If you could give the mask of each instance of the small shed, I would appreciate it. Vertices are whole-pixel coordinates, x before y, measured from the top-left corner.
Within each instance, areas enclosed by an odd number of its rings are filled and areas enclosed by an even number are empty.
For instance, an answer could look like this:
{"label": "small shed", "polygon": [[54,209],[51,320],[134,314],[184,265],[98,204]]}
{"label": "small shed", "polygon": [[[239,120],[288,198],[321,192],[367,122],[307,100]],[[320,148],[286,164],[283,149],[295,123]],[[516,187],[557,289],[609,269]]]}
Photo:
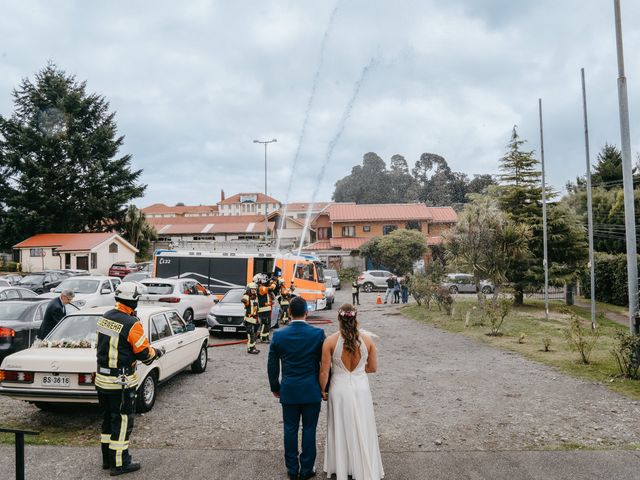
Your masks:
{"label": "small shed", "polygon": [[107,232],[103,233],[57,233],[37,234],[19,243],[13,247],[19,252],[19,261],[24,272],[36,272],[53,269],[77,269],[86,270],[93,274],[107,274],[111,264],[118,262],[135,262],[135,256],[138,250],[117,233]]}

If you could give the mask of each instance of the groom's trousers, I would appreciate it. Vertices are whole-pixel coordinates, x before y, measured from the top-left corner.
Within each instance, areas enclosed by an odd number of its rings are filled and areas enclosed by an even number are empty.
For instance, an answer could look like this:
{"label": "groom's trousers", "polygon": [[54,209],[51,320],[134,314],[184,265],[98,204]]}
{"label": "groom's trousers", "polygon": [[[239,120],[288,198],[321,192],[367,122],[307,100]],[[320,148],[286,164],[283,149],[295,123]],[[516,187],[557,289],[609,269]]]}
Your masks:
{"label": "groom's trousers", "polygon": [[[316,403],[302,404],[282,404],[283,413],[285,464],[289,475],[303,475],[310,474],[314,468],[316,457],[316,429],[321,408],[321,402]],[[302,432],[301,453],[298,452],[298,432],[301,421],[302,423]]]}

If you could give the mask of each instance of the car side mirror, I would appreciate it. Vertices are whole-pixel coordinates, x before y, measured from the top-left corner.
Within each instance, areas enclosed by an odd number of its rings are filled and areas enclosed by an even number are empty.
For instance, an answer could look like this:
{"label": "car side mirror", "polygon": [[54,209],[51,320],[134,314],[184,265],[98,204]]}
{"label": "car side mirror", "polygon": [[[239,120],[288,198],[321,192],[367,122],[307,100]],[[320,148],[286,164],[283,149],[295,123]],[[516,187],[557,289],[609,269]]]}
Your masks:
{"label": "car side mirror", "polygon": [[219,303],[220,300],[218,298],[214,298],[213,301],[214,305],[215,304]]}
{"label": "car side mirror", "polygon": [[186,330],[187,332],[194,331],[196,327],[195,326],[193,323],[187,323],[186,326]]}
{"label": "car side mirror", "polygon": [[49,292],[54,292],[55,291],[55,287],[53,287],[49,289]]}
{"label": "car side mirror", "polygon": [[101,294],[103,295],[107,295],[112,293],[110,289],[106,288],[104,288],[101,290]]}

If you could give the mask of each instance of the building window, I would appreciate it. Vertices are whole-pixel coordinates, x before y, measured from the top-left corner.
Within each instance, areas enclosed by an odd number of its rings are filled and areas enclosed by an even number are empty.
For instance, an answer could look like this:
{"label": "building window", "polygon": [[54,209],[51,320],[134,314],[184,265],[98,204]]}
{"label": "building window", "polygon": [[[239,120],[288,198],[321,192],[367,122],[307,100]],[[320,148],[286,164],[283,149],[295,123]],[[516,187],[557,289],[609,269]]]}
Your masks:
{"label": "building window", "polygon": [[46,254],[44,254],[44,249],[42,248],[34,248],[30,249],[30,257],[42,257]]}
{"label": "building window", "polygon": [[56,249],[53,249],[52,252],[52,256],[56,256],[58,257],[60,256],[60,252]]}
{"label": "building window", "polygon": [[331,229],[327,227],[320,227],[317,229],[318,239],[319,240],[326,240],[331,238]]}
{"label": "building window", "polygon": [[355,226],[343,226],[342,229],[342,236],[345,237],[355,237],[356,235]]}
{"label": "building window", "polygon": [[109,253],[116,254],[118,253],[118,244],[114,242],[109,245]]}
{"label": "building window", "polygon": [[362,228],[363,233],[364,232],[369,232],[371,231],[371,227],[368,225],[364,226]]}
{"label": "building window", "polygon": [[98,256],[96,252],[92,252],[91,255],[91,268],[93,269],[97,269],[98,267]]}
{"label": "building window", "polygon": [[421,231],[421,222],[417,220],[410,220],[406,223],[405,228],[408,230],[416,230]]}
{"label": "building window", "polygon": [[383,228],[383,235],[385,235],[389,234],[394,231],[397,230],[397,225],[384,225]]}

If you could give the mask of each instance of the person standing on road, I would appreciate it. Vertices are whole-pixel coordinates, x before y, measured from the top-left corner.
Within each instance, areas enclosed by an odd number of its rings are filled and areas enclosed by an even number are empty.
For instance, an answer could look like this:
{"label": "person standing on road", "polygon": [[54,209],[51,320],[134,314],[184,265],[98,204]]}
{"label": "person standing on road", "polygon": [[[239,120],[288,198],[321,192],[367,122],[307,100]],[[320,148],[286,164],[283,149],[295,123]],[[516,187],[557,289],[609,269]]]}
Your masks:
{"label": "person standing on road", "polygon": [[400,303],[400,298],[401,288],[400,283],[397,277],[396,276],[394,283],[394,299],[393,303],[397,303],[396,304]]}
{"label": "person standing on road", "polygon": [[[290,480],[306,480],[316,475],[314,468],[316,456],[316,430],[322,399],[319,381],[320,364],[325,333],[322,329],[310,326],[306,323],[307,309],[306,301],[300,297],[296,297],[291,300],[289,309],[292,319],[289,326],[274,333],[268,355],[268,374],[271,392],[282,404],[284,436],[285,463]],[[302,421],[302,451],[298,452],[298,430]]]}
{"label": "person standing on road", "polygon": [[253,281],[247,285],[245,294],[241,300],[245,308],[245,313],[243,322],[247,333],[247,353],[252,354],[258,354],[261,352],[256,347],[256,339],[259,327],[259,325],[257,291],[258,287]]}
{"label": "person standing on road", "polygon": [[258,302],[258,314],[260,321],[260,333],[259,335],[261,343],[270,343],[270,329],[272,306],[272,297],[275,287],[266,274],[258,274],[254,279],[258,285],[258,292],[257,296]]}
{"label": "person standing on road", "polygon": [[408,303],[409,294],[408,281],[407,279],[403,279],[401,283],[400,282],[401,289],[401,293],[402,303],[404,304]]}
{"label": "person standing on road", "polygon": [[387,285],[387,290],[386,290],[384,303],[387,304],[390,296],[391,297],[393,298],[394,287],[395,283],[395,278],[392,274],[392,276],[388,277],[386,281]]}
{"label": "person standing on road", "polygon": [[360,286],[358,283],[357,279],[353,281],[352,286],[352,303],[355,305],[360,305],[359,300],[359,294]]}
{"label": "person standing on road", "polygon": [[115,297],[116,303],[115,308],[107,311],[97,323],[97,370],[95,380],[95,385],[98,395],[99,404],[104,413],[101,433],[101,444],[103,469],[110,469],[110,475],[115,476],[140,470],[140,464],[133,462],[129,453],[129,438],[133,428],[137,385],[136,364],[138,360],[148,365],[163,355],[164,350],[151,347],[140,322],[135,314],[139,298],[146,287],[136,282],[123,282],[116,288]]}
{"label": "person standing on road", "polygon": [[70,304],[73,300],[75,296],[74,290],[66,289],[61,292],[60,296],[51,300],[46,309],[44,315],[38,334],[38,338],[42,340],[46,337],[66,314],[65,305]]}

